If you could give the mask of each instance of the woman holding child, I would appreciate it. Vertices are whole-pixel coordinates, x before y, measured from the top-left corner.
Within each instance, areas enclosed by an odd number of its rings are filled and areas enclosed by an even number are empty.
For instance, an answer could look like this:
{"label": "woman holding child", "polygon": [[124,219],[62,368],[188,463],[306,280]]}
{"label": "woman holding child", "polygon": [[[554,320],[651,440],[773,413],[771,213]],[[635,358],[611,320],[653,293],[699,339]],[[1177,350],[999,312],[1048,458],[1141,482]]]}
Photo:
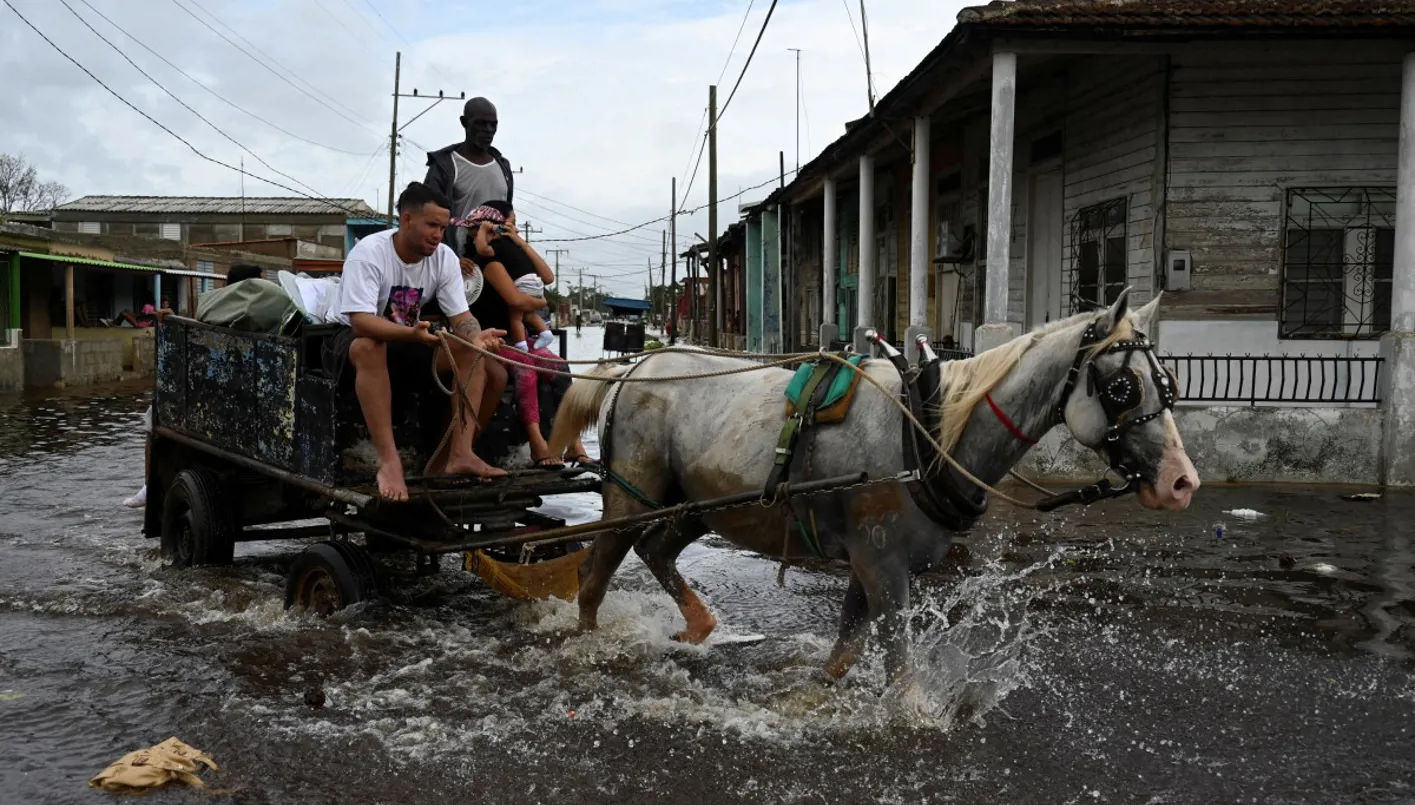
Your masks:
{"label": "woman holding child", "polygon": [[[499,351],[503,357],[521,365],[513,369],[516,405],[526,430],[534,463],[542,468],[554,468],[564,465],[560,458],[549,455],[549,447],[541,430],[537,369],[562,369],[566,366],[548,347],[553,339],[549,327],[535,312],[546,306],[543,287],[555,281],[553,272],[541,256],[520,237],[515,226],[515,215],[510,205],[501,201],[490,201],[471,212],[467,219],[454,222],[470,229],[464,241],[464,255],[476,264],[482,276],[468,275],[468,297],[470,310],[482,327],[506,330],[509,344]],[[577,463],[590,462],[578,440],[564,457]]]}

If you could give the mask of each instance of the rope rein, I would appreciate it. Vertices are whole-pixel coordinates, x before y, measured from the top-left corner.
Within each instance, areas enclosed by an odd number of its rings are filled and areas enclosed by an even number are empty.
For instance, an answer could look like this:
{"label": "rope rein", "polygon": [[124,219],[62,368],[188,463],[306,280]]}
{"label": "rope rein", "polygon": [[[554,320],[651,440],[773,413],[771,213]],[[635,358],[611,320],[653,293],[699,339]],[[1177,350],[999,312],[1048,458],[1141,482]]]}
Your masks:
{"label": "rope rein", "polygon": [[[1010,496],[978,478],[952,456],[899,399],[861,368],[833,353],[825,352],[793,353],[785,357],[756,354],[752,359],[778,358],[765,363],[729,370],[681,375],[650,377],[611,377],[599,375],[586,375],[538,367],[534,371],[577,379],[613,383],[638,382],[663,382],[706,379],[741,374],[798,363],[808,359],[825,358],[853,371],[873,386],[891,402],[934,449],[936,453],[966,480],[987,491],[990,495],[1024,509],[1037,510],[1037,505]],[[447,341],[454,340],[478,353],[479,357],[488,357],[508,365],[524,368],[524,364],[504,357],[443,329],[439,332],[455,373],[457,368]],[[696,354],[710,354],[727,357],[742,357],[739,353],[723,350],[675,347],[666,347],[646,353],[652,355],[667,352],[686,352]],[[1045,494],[1049,494],[1044,488],[1010,471],[1012,475]],[[450,396],[454,394],[438,379],[438,387]],[[580,364],[592,363],[601,365],[615,361],[575,361]],[[451,426],[443,441],[450,437]],[[433,371],[436,375],[436,363],[434,359]],[[515,350],[529,355],[524,350]]]}

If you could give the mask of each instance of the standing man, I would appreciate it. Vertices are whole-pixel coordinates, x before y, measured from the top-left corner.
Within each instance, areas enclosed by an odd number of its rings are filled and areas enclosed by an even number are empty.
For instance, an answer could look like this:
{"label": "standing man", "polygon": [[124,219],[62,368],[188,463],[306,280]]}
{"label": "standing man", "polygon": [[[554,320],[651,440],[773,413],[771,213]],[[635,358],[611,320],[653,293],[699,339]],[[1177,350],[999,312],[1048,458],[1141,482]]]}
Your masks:
{"label": "standing man", "polygon": [[[476,97],[466,102],[460,121],[465,131],[465,140],[427,154],[428,171],[423,184],[451,201],[451,218],[466,219],[474,209],[489,201],[503,201],[511,205],[514,186],[513,175],[509,161],[492,145],[498,126],[497,110],[491,102],[483,97]],[[467,228],[451,226],[446,234],[446,242],[460,258],[464,253],[464,240]],[[463,265],[464,270],[470,270],[470,265]]]}
{"label": "standing man", "polygon": [[[337,379],[347,366],[354,371],[354,388],[378,457],[377,483],[380,496],[391,501],[407,501],[408,495],[402,463],[394,440],[391,415],[393,382],[426,382],[425,371],[436,350],[438,372],[456,372],[456,387],[465,390],[468,399],[484,408],[499,401],[505,383],[490,375],[486,361],[477,361],[478,353],[459,342],[449,342],[452,361],[420,315],[423,304],[435,299],[454,334],[484,349],[496,349],[505,330],[483,330],[469,311],[457,257],[442,241],[449,220],[448,199],[416,181],[405,189],[397,201],[399,229],[377,232],[362,239],[346,257],[338,293],[337,319],[344,327],[325,344],[325,370]],[[445,472],[489,478],[507,474],[478,458],[472,449],[477,423],[454,412]]]}

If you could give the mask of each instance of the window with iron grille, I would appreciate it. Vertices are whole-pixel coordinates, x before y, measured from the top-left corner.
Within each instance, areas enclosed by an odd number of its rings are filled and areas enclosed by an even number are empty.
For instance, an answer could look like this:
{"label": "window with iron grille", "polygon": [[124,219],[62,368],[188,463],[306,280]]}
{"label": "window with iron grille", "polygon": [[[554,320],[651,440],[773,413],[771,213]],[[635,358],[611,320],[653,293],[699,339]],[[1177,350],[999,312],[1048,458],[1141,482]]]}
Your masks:
{"label": "window with iron grille", "polygon": [[[213,261],[197,261],[197,271],[203,273],[214,274],[215,270]],[[214,289],[215,285],[214,280],[208,279],[200,279],[198,293],[205,293]]]}
{"label": "window with iron grille", "polygon": [[1395,188],[1303,188],[1288,190],[1284,240],[1280,333],[1283,338],[1375,338],[1390,328],[1396,196]]}
{"label": "window with iron grille", "polygon": [[1072,312],[1082,312],[1113,304],[1128,283],[1127,199],[1122,197],[1080,209],[1071,220],[1071,281],[1070,304]]}

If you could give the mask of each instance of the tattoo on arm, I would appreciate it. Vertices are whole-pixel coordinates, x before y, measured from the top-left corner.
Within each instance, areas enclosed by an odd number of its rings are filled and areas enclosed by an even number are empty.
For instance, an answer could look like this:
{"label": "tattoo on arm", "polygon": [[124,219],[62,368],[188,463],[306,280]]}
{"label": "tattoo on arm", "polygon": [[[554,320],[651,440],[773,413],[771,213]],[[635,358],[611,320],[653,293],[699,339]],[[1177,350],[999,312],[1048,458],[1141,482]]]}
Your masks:
{"label": "tattoo on arm", "polygon": [[475,317],[469,316],[455,324],[453,330],[456,335],[466,340],[471,341],[482,331]]}

